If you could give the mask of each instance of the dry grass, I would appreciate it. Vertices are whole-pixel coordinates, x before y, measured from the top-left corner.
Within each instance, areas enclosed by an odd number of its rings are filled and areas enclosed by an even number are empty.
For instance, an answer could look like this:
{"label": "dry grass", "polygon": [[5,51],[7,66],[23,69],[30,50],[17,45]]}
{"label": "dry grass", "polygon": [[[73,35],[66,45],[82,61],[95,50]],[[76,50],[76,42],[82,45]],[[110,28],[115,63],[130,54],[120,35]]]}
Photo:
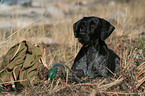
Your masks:
{"label": "dry grass", "polygon": [[[124,18],[116,17],[117,22],[112,24],[117,28],[114,32],[106,41],[108,47],[112,49],[120,56],[121,60],[121,69],[119,72],[115,73],[113,77],[103,78],[97,78],[87,83],[77,84],[72,83],[70,79],[72,75],[69,75],[66,81],[59,79],[53,80],[51,84],[46,84],[44,80],[40,80],[36,86],[30,84],[19,94],[26,95],[48,95],[57,96],[61,95],[66,96],[66,95],[71,96],[90,96],[105,95],[103,96],[110,95],[138,95],[142,96],[145,95],[145,57],[145,41],[144,36],[139,33],[144,30],[145,26],[145,16],[144,12],[145,8],[145,3],[143,0],[139,0],[132,3],[133,2],[127,3],[117,3],[113,9],[108,9],[107,4],[101,5],[97,5],[91,6],[87,12],[83,13],[83,16],[95,16],[102,17],[108,19],[112,12],[121,11],[119,10],[123,11],[128,15]],[[78,20],[77,15],[79,14],[74,14],[73,16],[69,16],[66,18],[71,18],[71,21],[66,23],[61,24],[55,24],[51,26],[45,26],[43,20],[37,20],[28,24],[26,28],[22,28],[13,31],[9,37],[5,38],[5,32],[0,33],[3,37],[0,41],[0,62],[2,62],[2,57],[7,51],[10,47],[21,40],[36,36],[43,36],[41,37],[47,36],[53,38],[59,44],[54,46],[52,45],[42,46],[41,48],[44,53],[43,60],[47,65],[49,67],[56,62],[62,63],[66,65],[71,68],[74,59],[81,46],[78,42],[74,37],[73,33],[72,28],[73,23]],[[38,22],[36,21],[41,21],[39,26],[33,28],[33,23]],[[47,68],[42,68],[43,72],[42,73],[46,76],[48,71]],[[48,30],[52,32],[51,35],[46,35],[45,30]]]}

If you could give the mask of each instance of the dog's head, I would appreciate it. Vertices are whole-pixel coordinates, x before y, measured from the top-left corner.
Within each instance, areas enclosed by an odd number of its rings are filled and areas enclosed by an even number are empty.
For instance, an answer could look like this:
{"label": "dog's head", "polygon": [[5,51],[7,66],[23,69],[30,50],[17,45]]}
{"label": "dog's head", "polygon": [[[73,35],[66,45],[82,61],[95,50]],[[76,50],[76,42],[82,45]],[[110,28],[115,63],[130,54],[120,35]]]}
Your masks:
{"label": "dog's head", "polygon": [[79,42],[82,44],[87,44],[92,41],[99,39],[100,39],[104,41],[107,37],[108,38],[115,28],[107,21],[103,19],[96,17],[85,17],[83,18],[78,21],[73,25],[74,33],[75,37],[78,38]]}

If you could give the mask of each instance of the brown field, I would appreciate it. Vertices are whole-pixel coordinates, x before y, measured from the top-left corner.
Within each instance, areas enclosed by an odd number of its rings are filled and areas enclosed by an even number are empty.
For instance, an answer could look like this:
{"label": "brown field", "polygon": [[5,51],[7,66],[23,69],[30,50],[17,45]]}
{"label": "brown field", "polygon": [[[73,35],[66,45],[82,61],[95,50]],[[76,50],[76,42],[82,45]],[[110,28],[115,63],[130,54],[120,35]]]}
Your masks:
{"label": "brown field", "polygon": [[[101,96],[99,95],[106,96],[111,96],[109,95],[118,96],[118,95],[125,96],[137,96],[135,95],[144,96],[145,94],[145,4],[144,0],[130,0],[130,2],[116,2],[113,8],[108,8],[108,4],[106,3],[91,6],[87,11],[82,13],[82,17],[87,16],[95,16],[99,17],[104,18],[109,21],[115,26],[115,30],[111,36],[106,40],[108,47],[112,49],[120,56],[121,60],[121,68],[119,72],[112,74],[114,75],[107,78],[97,78],[88,83],[76,84],[72,83],[70,79],[72,74],[69,74],[65,81],[60,79],[55,80],[50,84],[45,83],[46,80],[40,80],[38,85],[34,85],[30,84],[24,89],[20,92],[12,91],[16,94],[23,95],[32,95],[61,96]],[[57,62],[67,65],[70,69],[77,53],[81,49],[81,44],[79,44],[77,40],[74,36],[72,27],[74,22],[76,22],[79,18],[78,13],[81,11],[79,10],[76,10],[75,14],[66,16],[63,23],[60,21],[63,19],[59,19],[60,23],[49,25],[45,25],[45,21],[43,18],[39,19],[40,23],[37,27],[32,25],[38,20],[32,22],[26,27],[22,27],[15,30],[12,30],[10,36],[6,36],[4,29],[0,34],[3,38],[0,38],[0,64],[2,63],[3,57],[6,53],[10,47],[17,43],[23,41],[21,40],[26,40],[31,37],[41,36],[42,37],[49,37],[58,43],[50,45],[43,44],[39,44],[41,49],[43,53],[43,63],[46,63],[49,68],[52,64]],[[124,17],[116,16],[114,20],[109,19],[111,12],[123,11],[125,15]],[[43,67],[42,68],[45,72],[41,72],[45,75],[47,75],[48,69]],[[78,2],[84,0],[65,0],[68,2],[72,2],[76,1]],[[7,91],[1,91],[4,94],[9,92]],[[50,34],[46,34],[46,31],[52,32]],[[81,10],[84,11],[83,7]],[[70,20],[69,22],[66,20]],[[34,43],[36,42],[31,42]]]}

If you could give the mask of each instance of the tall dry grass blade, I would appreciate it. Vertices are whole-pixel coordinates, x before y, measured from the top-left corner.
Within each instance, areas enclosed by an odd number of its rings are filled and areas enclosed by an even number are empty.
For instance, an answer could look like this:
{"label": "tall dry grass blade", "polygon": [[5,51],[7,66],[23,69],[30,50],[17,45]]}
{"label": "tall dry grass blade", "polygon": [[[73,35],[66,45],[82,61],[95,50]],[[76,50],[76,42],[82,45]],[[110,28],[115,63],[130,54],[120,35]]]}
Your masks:
{"label": "tall dry grass blade", "polygon": [[42,58],[41,60],[43,65],[48,69],[50,69],[47,64],[46,61],[46,49],[44,47]]}
{"label": "tall dry grass blade", "polygon": [[57,89],[59,82],[60,84],[61,79],[59,78],[56,83],[56,84],[53,89],[53,90]]}
{"label": "tall dry grass blade", "polygon": [[[21,32],[19,31],[34,23],[42,19],[40,18],[38,19],[37,19],[27,24],[20,28],[16,31],[10,35],[10,36],[3,40],[7,42],[8,41],[12,39],[11,37],[17,33],[17,32]],[[0,42],[0,46],[2,43],[4,42]]]}
{"label": "tall dry grass blade", "polygon": [[96,96],[96,92],[98,92],[94,89],[93,89],[89,96]]}
{"label": "tall dry grass blade", "polygon": [[[138,70],[137,75],[138,77],[136,78],[138,78],[143,74],[145,73],[145,62],[144,62],[138,66],[137,69]],[[145,77],[144,77],[141,79],[136,81],[136,89],[140,87],[145,81]]]}
{"label": "tall dry grass blade", "polygon": [[144,62],[137,67],[138,73],[137,72],[138,77],[143,74],[145,73],[145,62]]}
{"label": "tall dry grass blade", "polygon": [[99,92],[109,94],[106,96],[110,95],[109,96],[111,95],[112,96],[116,95],[114,96],[118,95],[116,96],[120,95],[119,96],[121,95],[122,96],[144,96],[145,92],[135,93],[137,92],[123,92],[125,91],[119,92],[105,92],[107,91],[103,92],[105,91],[101,91]]}
{"label": "tall dry grass blade", "polygon": [[[52,64],[58,52],[57,51],[53,54],[55,55],[51,57],[49,62],[49,66],[52,66]],[[51,51],[50,54],[52,55]]]}
{"label": "tall dry grass blade", "polygon": [[66,70],[67,71],[66,74],[66,81],[65,85],[68,86],[68,82],[69,72],[70,71],[67,67]]}
{"label": "tall dry grass blade", "polygon": [[92,83],[94,84],[90,83],[79,83],[81,84],[76,84],[73,86],[84,86],[82,85],[91,86],[98,86],[98,83]]}
{"label": "tall dry grass blade", "polygon": [[136,84],[136,89],[140,87],[145,81],[145,77],[143,77],[143,78],[137,81]]}
{"label": "tall dry grass blade", "polygon": [[105,85],[99,86],[98,85],[98,89],[103,90],[105,90],[113,86],[121,83],[124,79],[125,78],[121,77],[119,78],[113,82],[110,83]]}
{"label": "tall dry grass blade", "polygon": [[103,79],[105,80],[101,80],[103,81],[99,83],[98,86],[100,86],[107,81],[107,79]]}

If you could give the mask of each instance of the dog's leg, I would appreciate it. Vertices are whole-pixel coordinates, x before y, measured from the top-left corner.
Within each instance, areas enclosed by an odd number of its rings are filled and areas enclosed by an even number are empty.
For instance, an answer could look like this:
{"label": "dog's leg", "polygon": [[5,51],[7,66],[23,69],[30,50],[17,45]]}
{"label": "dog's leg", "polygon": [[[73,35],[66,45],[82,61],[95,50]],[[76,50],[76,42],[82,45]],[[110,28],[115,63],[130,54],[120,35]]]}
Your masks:
{"label": "dog's leg", "polygon": [[79,80],[77,80],[84,76],[84,74],[83,70],[80,69],[78,70],[73,71],[72,78],[72,80],[78,84],[79,82]]}

